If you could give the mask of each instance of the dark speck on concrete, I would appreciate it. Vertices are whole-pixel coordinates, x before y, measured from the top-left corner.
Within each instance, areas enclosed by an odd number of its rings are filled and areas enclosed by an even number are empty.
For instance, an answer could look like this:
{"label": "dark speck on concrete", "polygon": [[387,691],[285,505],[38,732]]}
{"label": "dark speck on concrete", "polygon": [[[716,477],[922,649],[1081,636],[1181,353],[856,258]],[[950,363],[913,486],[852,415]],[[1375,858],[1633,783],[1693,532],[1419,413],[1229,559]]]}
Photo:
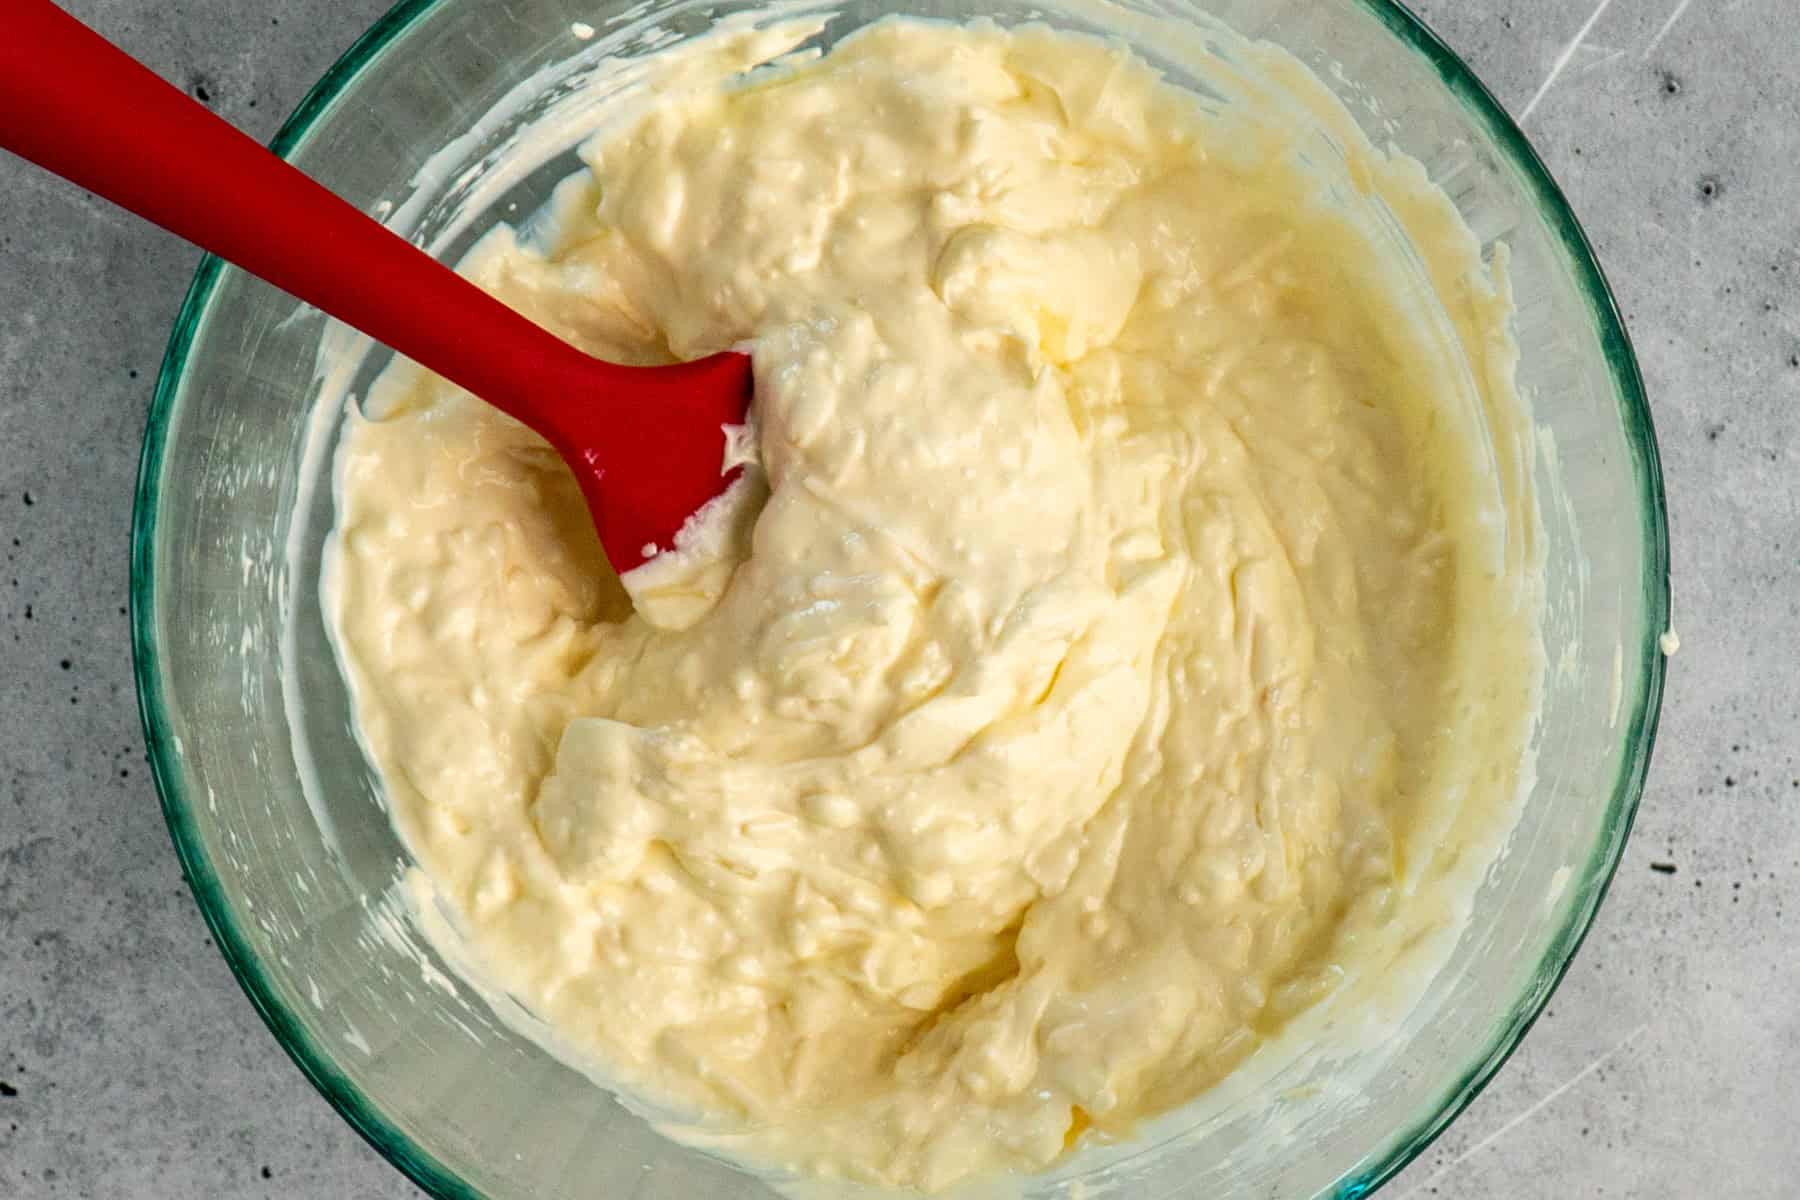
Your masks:
{"label": "dark speck on concrete", "polygon": [[208,78],[201,74],[194,74],[189,81],[189,90],[192,95],[203,104],[211,104],[213,99],[212,84]]}
{"label": "dark speck on concrete", "polygon": [[272,1170],[266,1165],[261,1167],[260,1172],[261,1179],[267,1180],[272,1178]]}
{"label": "dark speck on concrete", "polygon": [[4,1098],[8,1099],[15,1098],[19,1095],[18,1090],[8,1082],[0,1081],[0,1098]]}
{"label": "dark speck on concrete", "polygon": [[1675,863],[1663,861],[1657,861],[1649,864],[1652,871],[1661,874],[1668,875],[1672,875],[1676,873],[1678,869]]}
{"label": "dark speck on concrete", "polygon": [[1664,71],[1661,75],[1661,89],[1664,95],[1671,97],[1679,95],[1683,89],[1681,79],[1672,72]]}
{"label": "dark speck on concrete", "polygon": [[1737,781],[1735,777],[1728,775],[1723,778],[1723,783],[1726,788],[1735,788]]}
{"label": "dark speck on concrete", "polygon": [[59,662],[60,669],[67,671],[72,670],[72,660],[65,658]]}
{"label": "dark speck on concrete", "polygon": [[23,504],[28,507],[33,506],[35,502],[33,496],[29,491],[24,491],[22,495]]}
{"label": "dark speck on concrete", "polygon": [[1724,188],[1721,182],[1714,176],[1703,176],[1698,183],[1698,191],[1703,204],[1709,204],[1723,195]]}

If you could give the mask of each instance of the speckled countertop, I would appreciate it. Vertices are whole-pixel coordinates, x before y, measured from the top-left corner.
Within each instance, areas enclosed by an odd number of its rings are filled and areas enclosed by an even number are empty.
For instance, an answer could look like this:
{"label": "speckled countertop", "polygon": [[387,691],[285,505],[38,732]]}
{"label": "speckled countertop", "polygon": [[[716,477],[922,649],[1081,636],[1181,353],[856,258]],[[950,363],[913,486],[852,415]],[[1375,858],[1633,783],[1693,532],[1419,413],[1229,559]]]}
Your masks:
{"label": "speckled countertop", "polygon": [[[1565,983],[1519,1052],[1469,1111],[1384,1197],[1793,1197],[1800,1168],[1800,669],[1800,108],[1800,10],[1788,0],[1427,0],[1417,7],[1517,115],[1569,194],[1618,290],[1650,386],[1670,494],[1680,653],[1674,662],[1650,786],[1617,882]],[[196,252],[7,157],[0,160],[0,998],[0,1198],[401,1197],[417,1193],[338,1119],[274,1044],[214,950],[178,870],[146,772],[132,687],[125,608],[129,504],[149,388]],[[265,139],[338,53],[383,10],[383,0],[77,0],[68,6],[242,127]]]}

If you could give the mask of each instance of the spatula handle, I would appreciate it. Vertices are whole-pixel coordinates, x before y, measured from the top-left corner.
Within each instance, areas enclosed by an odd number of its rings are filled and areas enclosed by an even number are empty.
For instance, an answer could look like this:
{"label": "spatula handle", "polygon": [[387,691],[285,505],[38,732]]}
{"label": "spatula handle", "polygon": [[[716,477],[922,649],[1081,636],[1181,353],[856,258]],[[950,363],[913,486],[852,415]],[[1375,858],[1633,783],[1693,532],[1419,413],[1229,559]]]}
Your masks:
{"label": "spatula handle", "polygon": [[0,145],[191,241],[370,335],[534,426],[533,395],[571,369],[572,349],[302,174],[47,0],[7,0],[0,12]]}

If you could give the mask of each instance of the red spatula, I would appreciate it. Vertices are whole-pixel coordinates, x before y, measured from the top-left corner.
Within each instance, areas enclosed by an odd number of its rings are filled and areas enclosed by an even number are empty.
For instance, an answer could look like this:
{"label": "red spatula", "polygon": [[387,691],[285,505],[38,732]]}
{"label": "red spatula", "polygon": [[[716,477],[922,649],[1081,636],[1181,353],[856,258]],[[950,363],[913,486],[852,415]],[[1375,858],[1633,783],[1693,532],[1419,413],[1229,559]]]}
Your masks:
{"label": "red spatula", "polygon": [[535,430],[560,453],[579,482],[607,557],[622,574],[671,544],[687,518],[724,489],[725,426],[743,423],[752,390],[750,358],[730,351],[671,367],[633,368],[597,361],[524,318],[274,156],[47,0],[6,0],[0,12],[0,145],[203,247],[363,332],[475,394]]}

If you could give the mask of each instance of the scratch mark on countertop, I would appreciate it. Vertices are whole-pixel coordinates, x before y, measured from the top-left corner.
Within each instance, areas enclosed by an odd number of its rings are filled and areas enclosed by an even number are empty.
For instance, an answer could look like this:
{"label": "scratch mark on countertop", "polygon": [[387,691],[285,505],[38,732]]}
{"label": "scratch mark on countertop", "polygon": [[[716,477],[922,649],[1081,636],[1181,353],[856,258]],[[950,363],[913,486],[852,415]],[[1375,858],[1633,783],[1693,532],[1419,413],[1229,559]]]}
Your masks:
{"label": "scratch mark on countertop", "polygon": [[1601,0],[1596,7],[1569,42],[1563,48],[1557,56],[1548,74],[1536,92],[1518,116],[1518,123],[1523,124],[1555,84],[1574,55],[1610,4],[1612,0]]}
{"label": "scratch mark on countertop", "polygon": [[1693,0],[1681,0],[1644,49],[1642,57],[1646,59],[1652,54],[1685,14]]}
{"label": "scratch mark on countertop", "polygon": [[1645,1022],[1633,1030],[1620,1042],[1594,1059],[1591,1063],[1499,1127],[1433,1172],[1407,1193],[1408,1197],[1420,1194],[1446,1174],[1497,1142],[1528,1121],[1625,1050],[1650,1028]]}
{"label": "scratch mark on countertop", "polygon": [[[1622,57],[1627,52],[1622,49],[1607,49],[1592,61],[1576,69],[1576,74],[1581,74],[1598,69]],[[1600,49],[1591,45],[1587,49],[1596,51]]]}

